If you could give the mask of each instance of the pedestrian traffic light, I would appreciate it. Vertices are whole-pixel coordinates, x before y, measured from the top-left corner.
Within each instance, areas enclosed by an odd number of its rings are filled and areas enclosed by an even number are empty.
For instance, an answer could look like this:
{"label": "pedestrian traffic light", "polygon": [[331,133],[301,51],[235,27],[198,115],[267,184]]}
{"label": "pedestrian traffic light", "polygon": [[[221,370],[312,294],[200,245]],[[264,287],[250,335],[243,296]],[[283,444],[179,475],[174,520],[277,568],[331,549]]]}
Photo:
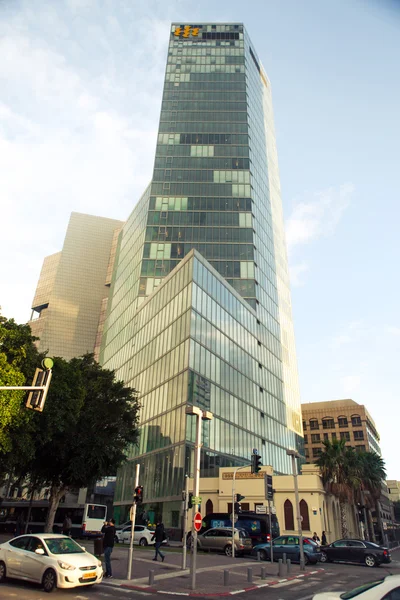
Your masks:
{"label": "pedestrian traffic light", "polygon": [[189,492],[188,497],[188,508],[192,508],[193,506],[193,493],[191,492]]}
{"label": "pedestrian traffic light", "polygon": [[241,502],[241,500],[245,499],[245,496],[242,495],[238,493],[236,495],[236,502],[239,503]]}
{"label": "pedestrian traffic light", "polygon": [[241,506],[239,502],[235,502],[234,505],[234,514],[240,514],[241,512]]}
{"label": "pedestrian traffic light", "polygon": [[30,409],[42,412],[44,407],[45,402],[49,388],[52,375],[53,360],[49,357],[46,357],[42,362],[43,369],[36,369],[32,384],[32,387],[42,388],[41,389],[30,391],[26,403],[26,407]]}
{"label": "pedestrian traffic light", "polygon": [[261,469],[261,456],[255,453],[253,453],[251,457],[251,473],[254,474],[258,474]]}
{"label": "pedestrian traffic light", "polygon": [[137,504],[139,504],[143,502],[143,486],[138,486],[135,488],[134,495],[134,502]]}

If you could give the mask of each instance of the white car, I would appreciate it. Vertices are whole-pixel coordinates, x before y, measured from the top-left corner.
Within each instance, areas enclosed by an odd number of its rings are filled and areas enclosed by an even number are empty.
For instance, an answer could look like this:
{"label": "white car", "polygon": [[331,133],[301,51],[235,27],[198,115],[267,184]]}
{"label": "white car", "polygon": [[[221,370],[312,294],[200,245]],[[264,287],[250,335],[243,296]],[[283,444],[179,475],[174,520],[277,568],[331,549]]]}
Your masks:
{"label": "white car", "polygon": [[[145,546],[150,545],[155,543],[152,539],[155,530],[149,530],[146,526],[140,525],[135,525],[134,534],[134,538],[133,543],[138,545]],[[121,529],[116,531],[116,538],[119,543],[130,543],[131,531],[131,524]]]}
{"label": "white car", "polygon": [[339,592],[341,591],[319,593],[313,596],[313,600],[350,600],[354,598],[358,600],[400,600],[400,575],[390,575],[382,579],[364,584],[348,592]]}
{"label": "white car", "polygon": [[79,586],[90,586],[101,582],[103,577],[102,563],[72,539],[66,536],[57,534],[41,534],[20,536],[0,545],[0,583],[4,582],[7,577],[40,583],[46,592],[51,592],[55,588],[73,588]]}

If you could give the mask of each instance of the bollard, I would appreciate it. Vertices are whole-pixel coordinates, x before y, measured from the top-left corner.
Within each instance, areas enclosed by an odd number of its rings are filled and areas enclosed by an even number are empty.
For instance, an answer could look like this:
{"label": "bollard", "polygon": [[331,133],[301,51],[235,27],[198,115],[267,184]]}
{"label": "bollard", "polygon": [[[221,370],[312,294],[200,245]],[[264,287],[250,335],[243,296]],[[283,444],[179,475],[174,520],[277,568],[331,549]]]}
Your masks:
{"label": "bollard", "polygon": [[264,580],[266,579],[265,567],[261,567],[261,579]]}
{"label": "bollard", "polygon": [[287,561],[287,557],[286,553],[283,553],[283,564],[285,564],[286,566]]}
{"label": "bollard", "polygon": [[286,562],[287,570],[287,574],[289,575],[291,571],[291,559],[287,559],[287,564]]}
{"label": "bollard", "polygon": [[257,551],[257,561],[260,562],[261,558],[261,556],[260,551]]}
{"label": "bollard", "polygon": [[300,560],[300,571],[305,571],[305,561],[301,559]]}
{"label": "bollard", "polygon": [[250,583],[254,582],[253,581],[253,576],[252,567],[248,567],[247,570],[247,581]]}
{"label": "bollard", "polygon": [[148,581],[149,585],[153,585],[154,583],[154,575],[155,571],[153,570],[149,570],[149,579]]}
{"label": "bollard", "polygon": [[279,559],[278,562],[278,577],[283,578],[283,563],[282,559]]}
{"label": "bollard", "polygon": [[229,570],[224,570],[224,586],[230,585],[229,584]]}

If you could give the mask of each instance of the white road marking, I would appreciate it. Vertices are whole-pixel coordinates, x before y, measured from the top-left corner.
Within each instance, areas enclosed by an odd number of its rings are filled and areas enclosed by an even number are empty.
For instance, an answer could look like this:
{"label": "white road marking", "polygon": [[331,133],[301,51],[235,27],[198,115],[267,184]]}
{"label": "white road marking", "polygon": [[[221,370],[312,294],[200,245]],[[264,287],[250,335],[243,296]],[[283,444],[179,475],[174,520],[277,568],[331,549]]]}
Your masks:
{"label": "white road marking", "polygon": [[291,580],[289,581],[283,581],[269,587],[273,588],[278,588],[295,584],[299,583],[295,580]]}

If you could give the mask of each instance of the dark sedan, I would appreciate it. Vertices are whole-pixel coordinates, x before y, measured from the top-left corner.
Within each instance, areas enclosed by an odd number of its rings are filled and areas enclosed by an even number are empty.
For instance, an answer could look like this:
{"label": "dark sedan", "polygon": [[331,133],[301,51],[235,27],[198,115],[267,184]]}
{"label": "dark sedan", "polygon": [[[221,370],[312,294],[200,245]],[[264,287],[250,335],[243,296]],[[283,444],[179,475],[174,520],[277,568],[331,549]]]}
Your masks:
{"label": "dark sedan", "polygon": [[[273,540],[273,557],[275,561],[283,558],[283,554],[293,562],[300,562],[300,552],[299,537],[295,535],[283,535]],[[320,560],[321,552],[319,547],[311,538],[303,537],[303,543],[305,562],[309,564],[315,564]],[[253,547],[253,554],[256,555],[259,551],[261,560],[270,560],[270,544],[269,542],[259,544]]]}
{"label": "dark sedan", "polygon": [[361,563],[369,567],[378,566],[383,563],[387,563],[391,562],[391,556],[388,548],[376,544],[368,541],[353,539],[341,539],[321,548],[321,562],[331,562],[338,561],[342,562]]}

